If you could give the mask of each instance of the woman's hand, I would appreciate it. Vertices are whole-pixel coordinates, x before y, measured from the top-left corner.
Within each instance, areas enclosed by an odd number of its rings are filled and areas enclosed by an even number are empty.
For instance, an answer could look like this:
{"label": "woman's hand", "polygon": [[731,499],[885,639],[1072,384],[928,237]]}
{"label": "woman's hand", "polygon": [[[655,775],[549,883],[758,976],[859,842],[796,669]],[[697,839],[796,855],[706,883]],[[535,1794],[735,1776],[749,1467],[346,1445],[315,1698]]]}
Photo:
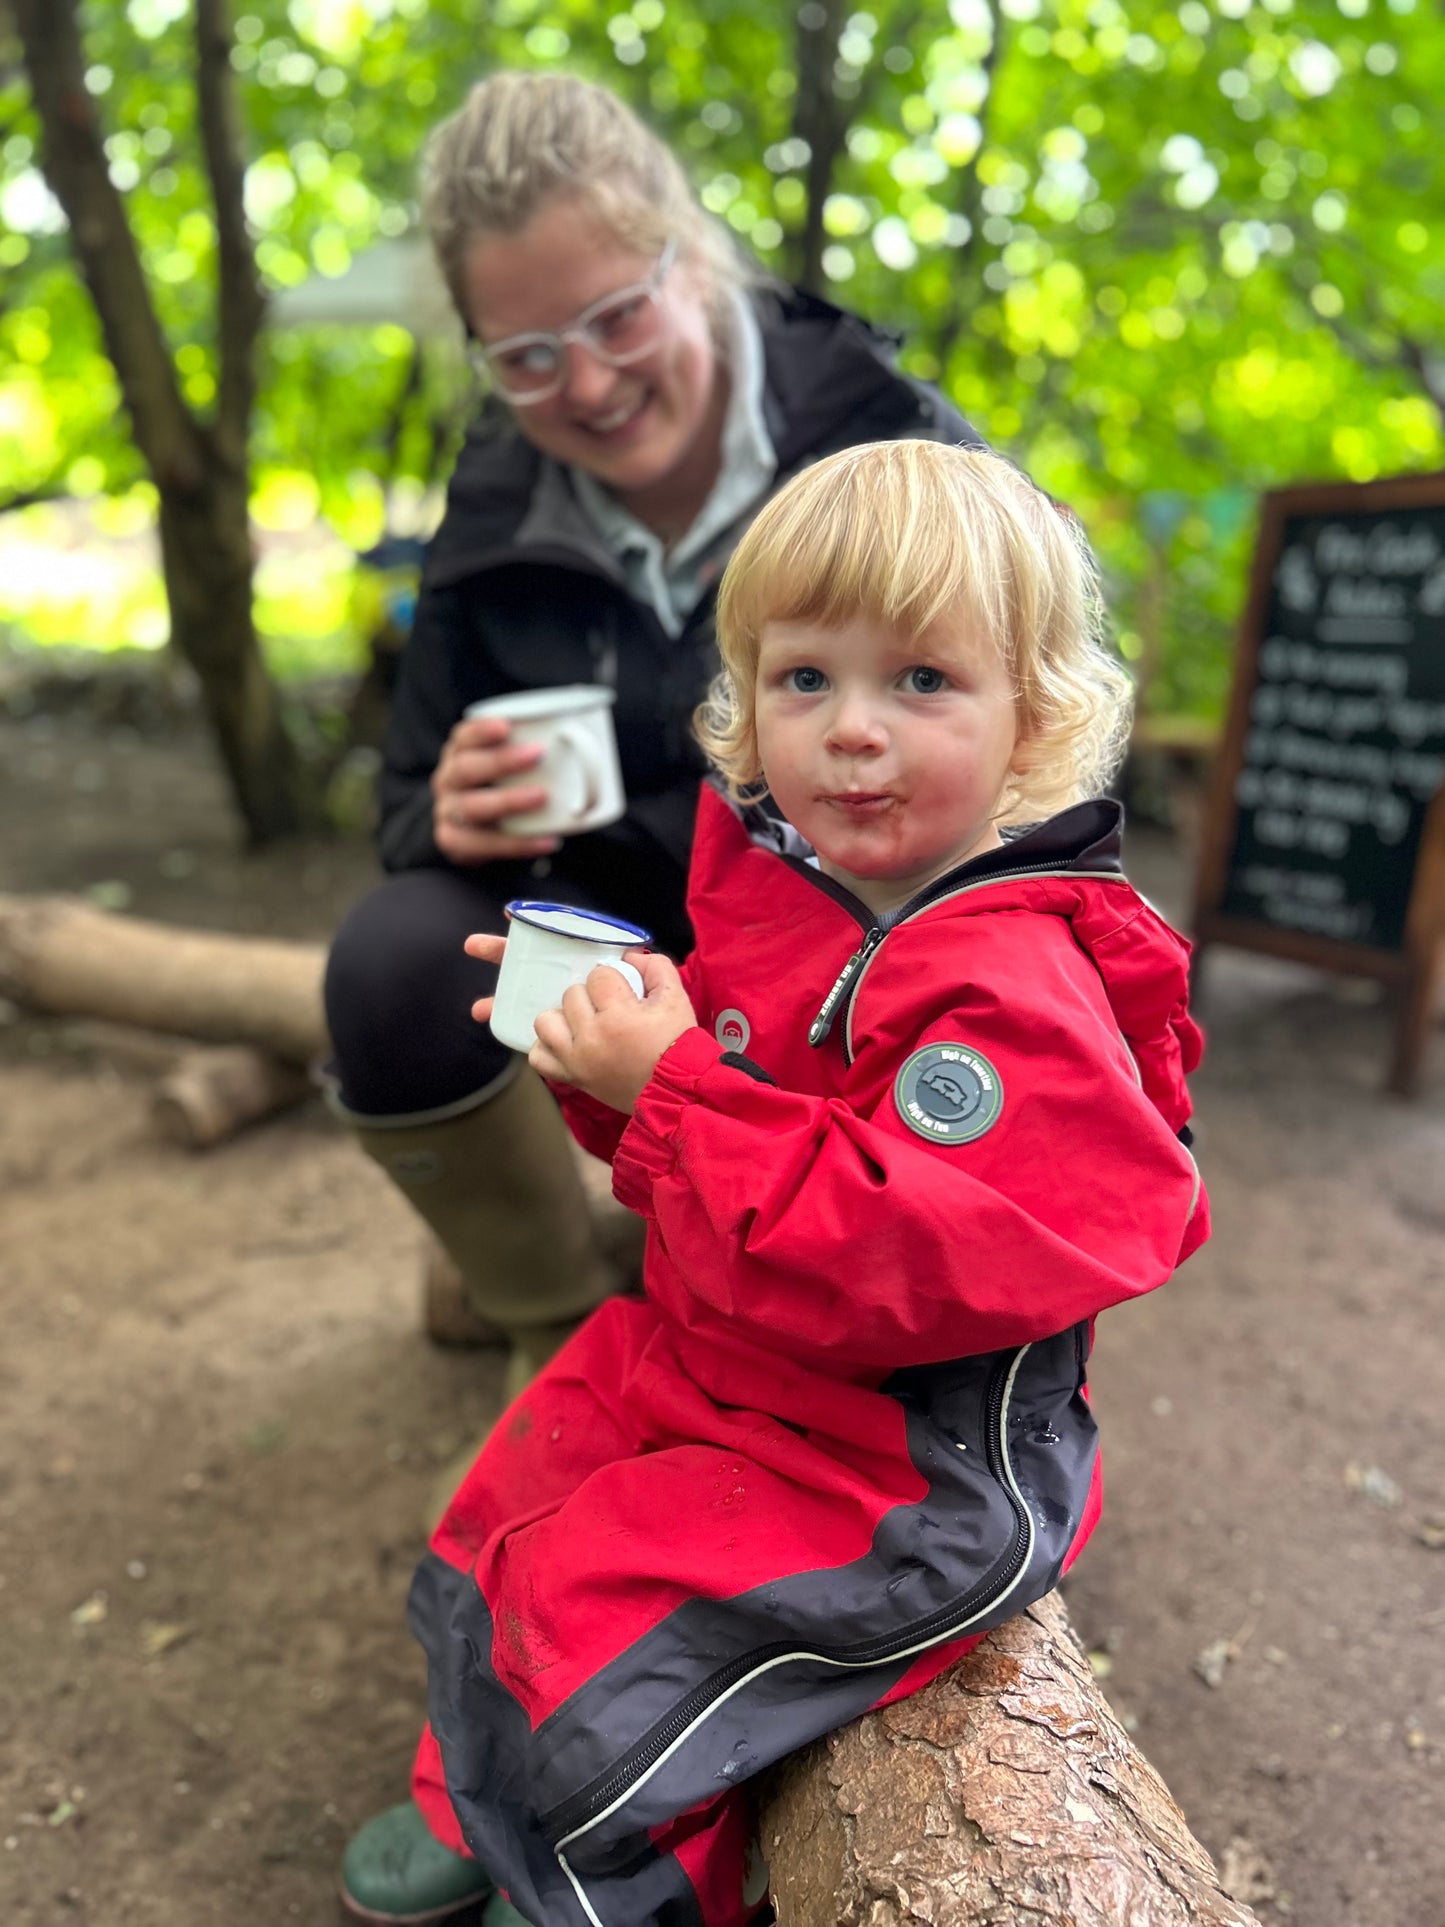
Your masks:
{"label": "woman's hand", "polygon": [[459,721],[448,738],[430,782],[433,799],[433,837],[439,852],[457,865],[478,865],[500,859],[525,859],[550,854],[561,846],[555,835],[514,835],[501,826],[503,818],[545,805],[549,794],[543,785],[498,786],[502,778],[530,769],[546,754],[544,744],[509,744],[510,724],[497,716]]}

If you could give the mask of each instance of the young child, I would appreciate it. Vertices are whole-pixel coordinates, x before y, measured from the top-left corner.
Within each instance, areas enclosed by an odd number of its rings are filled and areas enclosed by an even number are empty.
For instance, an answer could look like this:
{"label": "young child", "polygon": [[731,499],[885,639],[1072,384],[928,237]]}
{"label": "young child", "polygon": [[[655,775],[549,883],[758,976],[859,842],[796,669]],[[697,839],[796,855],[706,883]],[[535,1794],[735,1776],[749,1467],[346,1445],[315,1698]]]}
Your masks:
{"label": "young child", "polygon": [[[1161,1284],[1207,1232],[1186,1126],[1199,1035],[1186,1013],[1186,947],[1122,877],[1118,805],[1097,798],[1121,743],[1128,686],[1100,645],[1093,570],[1074,523],[1002,458],[923,442],[854,447],[805,470],[760,513],[726,571],[717,620],[724,671],[698,727],[718,775],[702,795],[688,900],[698,945],[684,968],[637,951],[645,998],[604,967],[539,1021],[531,1062],[557,1085],[575,1135],[613,1164],[615,1193],[649,1222],[645,1298],[605,1304],[504,1417],[442,1519],[412,1592],[412,1623],[429,1655],[431,1727],[418,1758],[414,1794],[440,1842],[476,1856],[527,1920],[550,1927],[738,1927],[757,1913],[766,1875],[748,1867],[748,1777],[823,1732],[920,1687],[996,1625],[1054,1587],[1099,1515],[1098,1446],[1083,1386],[1096,1313]],[[474,938],[471,954],[496,961],[501,939]]]}

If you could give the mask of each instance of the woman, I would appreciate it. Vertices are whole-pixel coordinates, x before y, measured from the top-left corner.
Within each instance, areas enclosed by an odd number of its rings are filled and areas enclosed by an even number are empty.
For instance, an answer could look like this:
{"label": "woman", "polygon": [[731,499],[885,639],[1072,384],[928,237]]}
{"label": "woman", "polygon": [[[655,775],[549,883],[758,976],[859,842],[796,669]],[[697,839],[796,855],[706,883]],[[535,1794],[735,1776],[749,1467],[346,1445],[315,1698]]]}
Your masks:
{"label": "woman", "polygon": [[[491,984],[461,948],[470,931],[501,932],[509,898],[542,895],[641,921],[676,956],[691,946],[682,900],[701,762],[689,720],[714,671],[713,587],[752,514],[795,471],[844,445],[908,435],[976,443],[974,432],[936,393],[893,369],[890,341],[825,302],[797,291],[752,286],[728,239],[699,208],[673,156],[606,90],[563,75],[502,73],[480,84],[429,147],[425,212],[439,259],[493,394],[464,446],[428,559],[412,636],[402,659],[381,784],[380,850],[390,878],[354,910],[335,941],[326,984],[339,1084],[337,1107],[367,1151],[401,1187],[455,1262],[470,1309],[511,1338],[516,1389],[617,1281],[594,1236],[565,1128],[543,1084],[467,1013]],[[468,704],[519,688],[592,682],[611,685],[628,806],[619,823],[563,841],[511,834],[506,816],[542,802],[540,789],[497,785],[531,763],[498,722],[463,718]],[[346,1854],[342,1902],[354,1919],[476,1917],[488,1884],[473,1860],[432,1838],[409,1802],[364,1827]]]}
{"label": "woman", "polygon": [[[594,1237],[564,1128],[542,1083],[467,1013],[491,985],[461,949],[469,931],[501,931],[508,899],[536,895],[607,910],[651,928],[660,947],[681,956],[691,944],[682,900],[700,764],[688,721],[714,670],[713,584],[753,513],[791,473],[841,446],[906,434],[976,442],[970,427],[934,392],[893,369],[890,343],[858,320],[804,293],[753,287],[726,234],[701,211],[672,155],[607,90],[561,74],[500,73],[481,83],[427,152],[425,214],[436,252],[492,394],[463,448],[425,570],[413,633],[402,658],[381,782],[380,852],[390,878],[351,912],[333,947],[325,991],[338,1080],[335,1106],[368,1152],[401,1187],[455,1262],[469,1309],[511,1338],[515,1390],[617,1281]],[[612,686],[628,808],[619,823],[562,841],[511,834],[507,814],[541,803],[541,789],[497,786],[527,769],[535,753],[509,744],[504,722],[463,719],[469,703],[518,688],[594,682]]]}

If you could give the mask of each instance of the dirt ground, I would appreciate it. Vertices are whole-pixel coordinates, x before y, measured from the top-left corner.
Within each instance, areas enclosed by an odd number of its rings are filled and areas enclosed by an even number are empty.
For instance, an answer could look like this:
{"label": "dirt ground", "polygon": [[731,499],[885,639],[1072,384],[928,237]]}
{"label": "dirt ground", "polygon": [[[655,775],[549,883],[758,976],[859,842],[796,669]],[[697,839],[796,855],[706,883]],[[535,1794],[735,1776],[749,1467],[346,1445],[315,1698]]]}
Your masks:
{"label": "dirt ground", "polygon": [[[7,1927],[332,1927],[332,1875],[344,1838],[377,1807],[402,1797],[423,1682],[402,1609],[435,1472],[496,1408],[497,1357],[435,1351],[418,1335],[414,1225],[315,1103],[199,1157],[161,1143],[148,1126],[146,1080],[77,1028],[0,1010],[0,1400],[7,1444],[0,1467],[0,1921]],[[1106,1519],[1067,1591],[1109,1689],[1207,1845],[1264,1917],[1327,1927],[1440,1927],[1445,1921],[1445,1377],[1440,1260],[1445,1221],[1445,1046],[1437,1039],[1425,1096],[1408,1107],[1380,1095],[1389,1013],[1370,991],[1256,959],[1217,954],[1206,987],[1212,1050],[1197,1083],[1200,1158],[1214,1201],[1216,1238],[1165,1291],[1102,1320],[1094,1381],[1109,1465]],[[373,874],[360,840],[243,857],[215,772],[194,731],[158,738],[44,713],[0,723],[0,890],[77,889],[174,921],[321,939]],[[1188,858],[1156,831],[1135,839],[1135,876],[1176,915],[1188,905]]]}

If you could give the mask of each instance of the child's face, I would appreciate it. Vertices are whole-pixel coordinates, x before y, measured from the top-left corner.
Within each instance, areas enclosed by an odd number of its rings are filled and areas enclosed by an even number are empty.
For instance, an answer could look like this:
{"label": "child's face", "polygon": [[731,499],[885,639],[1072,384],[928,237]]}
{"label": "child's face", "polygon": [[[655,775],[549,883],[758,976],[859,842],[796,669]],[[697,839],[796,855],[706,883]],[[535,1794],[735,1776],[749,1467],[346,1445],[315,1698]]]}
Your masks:
{"label": "child's face", "polygon": [[837,628],[802,622],[768,622],[761,633],[754,715],[761,763],[770,791],[788,821],[813,844],[823,869],[878,913],[898,906],[938,875],[1000,842],[993,820],[1019,738],[1012,677],[996,644],[972,640],[964,625],[945,616],[916,638],[860,616]]}

